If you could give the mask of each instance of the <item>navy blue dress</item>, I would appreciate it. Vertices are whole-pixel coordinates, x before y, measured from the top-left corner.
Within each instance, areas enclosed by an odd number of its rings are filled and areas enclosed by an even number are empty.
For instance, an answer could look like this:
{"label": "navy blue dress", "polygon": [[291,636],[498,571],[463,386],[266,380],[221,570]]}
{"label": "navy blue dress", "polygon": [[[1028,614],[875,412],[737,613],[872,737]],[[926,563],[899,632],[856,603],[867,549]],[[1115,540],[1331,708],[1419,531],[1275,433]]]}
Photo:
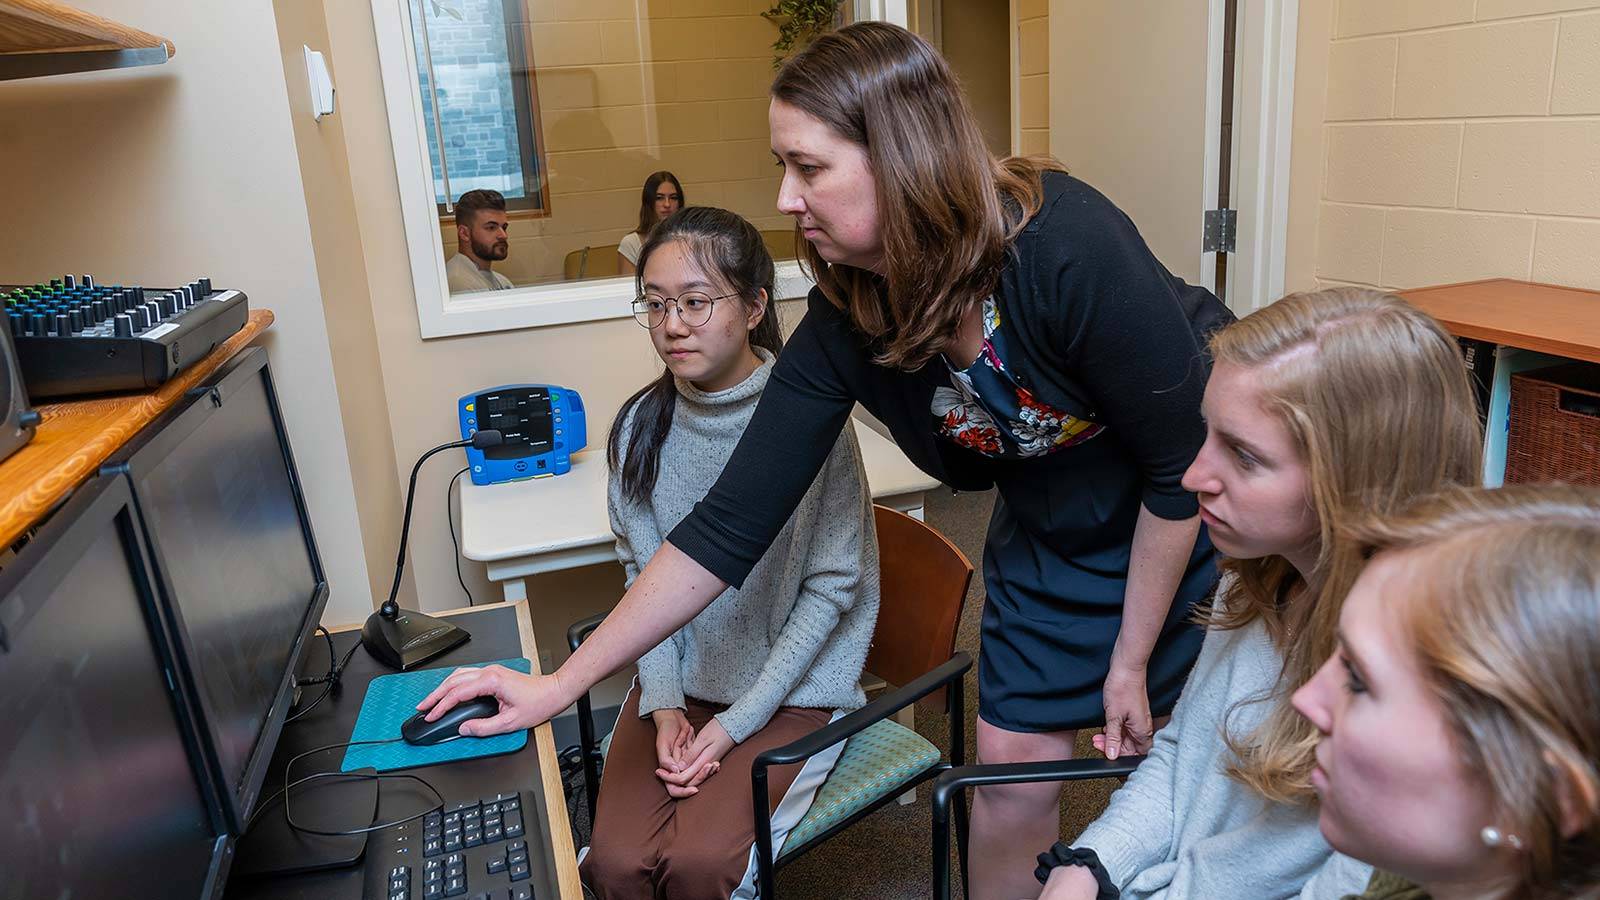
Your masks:
{"label": "navy blue dress", "polygon": [[[1120,625],[1131,543],[1143,480],[1107,427],[1052,408],[1014,380],[1004,361],[1015,356],[994,297],[983,306],[984,337],[977,359],[963,370],[948,366],[952,385],[934,390],[933,407],[941,438],[995,461],[993,473],[998,495],[983,556],[986,593],[979,664],[979,715],[991,724],[1015,732],[1044,732],[1099,725],[1104,719],[1101,690]],[[1208,597],[1216,578],[1213,549],[1203,528],[1147,668],[1147,687],[1153,714],[1170,713],[1199,649],[1203,631],[1192,623],[1194,604]]]}

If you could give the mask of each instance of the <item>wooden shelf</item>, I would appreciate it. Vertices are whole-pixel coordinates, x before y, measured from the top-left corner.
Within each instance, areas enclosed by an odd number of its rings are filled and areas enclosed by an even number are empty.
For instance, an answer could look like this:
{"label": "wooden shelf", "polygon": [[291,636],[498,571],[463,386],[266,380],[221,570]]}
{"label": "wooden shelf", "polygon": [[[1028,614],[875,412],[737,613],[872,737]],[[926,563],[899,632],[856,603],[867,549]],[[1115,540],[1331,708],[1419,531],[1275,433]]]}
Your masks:
{"label": "wooden shelf", "polygon": [[0,0],[0,80],[164,63],[176,53],[171,41],[51,0]]}
{"label": "wooden shelf", "polygon": [[1495,279],[1409,290],[1398,292],[1404,299],[1436,318],[1454,335],[1586,362],[1600,363],[1600,292],[1507,279]]}
{"label": "wooden shelf", "polygon": [[145,426],[176,404],[189,389],[213,373],[269,327],[275,318],[269,309],[252,310],[246,325],[215,350],[153,391],[47,404],[36,408],[43,418],[32,440],[0,464],[0,549],[11,544],[93,474],[112,454]]}

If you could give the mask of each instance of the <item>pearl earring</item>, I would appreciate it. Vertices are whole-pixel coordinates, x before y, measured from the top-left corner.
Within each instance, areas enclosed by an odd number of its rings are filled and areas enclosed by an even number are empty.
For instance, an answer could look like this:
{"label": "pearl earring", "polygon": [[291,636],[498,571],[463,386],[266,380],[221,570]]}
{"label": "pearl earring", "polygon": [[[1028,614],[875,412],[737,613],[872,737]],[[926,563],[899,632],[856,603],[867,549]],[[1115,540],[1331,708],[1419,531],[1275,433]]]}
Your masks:
{"label": "pearl earring", "polygon": [[1522,850],[1522,840],[1514,834],[1504,833],[1494,826],[1485,826],[1480,833],[1481,839],[1485,845],[1491,848],[1498,848],[1502,846],[1506,846],[1514,850]]}

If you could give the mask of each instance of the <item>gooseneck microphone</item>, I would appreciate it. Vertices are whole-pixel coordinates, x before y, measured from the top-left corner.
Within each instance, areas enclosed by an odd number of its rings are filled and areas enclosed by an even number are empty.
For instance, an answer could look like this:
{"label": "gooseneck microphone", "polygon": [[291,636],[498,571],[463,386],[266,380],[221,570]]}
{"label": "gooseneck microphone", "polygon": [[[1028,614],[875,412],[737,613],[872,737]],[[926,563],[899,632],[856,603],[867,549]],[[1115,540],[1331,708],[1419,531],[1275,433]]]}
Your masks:
{"label": "gooseneck microphone", "polygon": [[363,628],[362,641],[371,655],[380,662],[403,671],[409,670],[448,651],[470,639],[470,633],[458,626],[439,618],[400,608],[396,600],[402,579],[417,479],[423,464],[431,457],[445,450],[468,447],[483,449],[500,445],[505,441],[500,430],[477,430],[469,439],[445,443],[428,450],[417,460],[410,474],[394,577],[388,597],[378,610],[369,617]]}

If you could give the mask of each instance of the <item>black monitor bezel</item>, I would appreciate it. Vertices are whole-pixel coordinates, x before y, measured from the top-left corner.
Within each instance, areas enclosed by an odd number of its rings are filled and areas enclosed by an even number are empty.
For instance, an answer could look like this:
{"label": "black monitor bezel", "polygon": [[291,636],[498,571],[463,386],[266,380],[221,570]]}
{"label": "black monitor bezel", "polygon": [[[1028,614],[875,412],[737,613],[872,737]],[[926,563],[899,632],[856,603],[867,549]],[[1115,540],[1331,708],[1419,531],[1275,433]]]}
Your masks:
{"label": "black monitor bezel", "polygon": [[[163,614],[171,620],[178,647],[178,670],[200,713],[206,764],[235,834],[244,834],[294,697],[295,678],[299,662],[323,615],[329,595],[329,585],[317,547],[302,484],[297,470],[265,349],[253,347],[243,351],[200,386],[188,391],[188,402],[171,411],[144,430],[141,439],[129,445],[119,459],[102,468],[126,476],[154,566],[152,570]],[[271,708],[236,788],[225,773],[210,724],[215,717],[191,663],[193,648],[180,611],[159,536],[154,534],[140,504],[140,478],[206,423],[219,407],[254,378],[263,379],[278,445],[286,467],[315,579],[314,585]]]}
{"label": "black monitor bezel", "polygon": [[[165,679],[172,710],[213,838],[209,865],[199,900],[211,900],[221,895],[231,865],[236,838],[229,825],[224,802],[206,760],[206,743],[196,698],[177,674],[177,656],[171,621],[166,617],[155,590],[149,549],[128,481],[120,477],[100,473],[81,486],[36,529],[14,559],[0,569],[0,599],[9,596],[21,586],[44,582],[52,586],[63,580],[109,521],[116,529],[135,586],[150,639]],[[0,632],[0,641],[8,642],[17,638]]]}

